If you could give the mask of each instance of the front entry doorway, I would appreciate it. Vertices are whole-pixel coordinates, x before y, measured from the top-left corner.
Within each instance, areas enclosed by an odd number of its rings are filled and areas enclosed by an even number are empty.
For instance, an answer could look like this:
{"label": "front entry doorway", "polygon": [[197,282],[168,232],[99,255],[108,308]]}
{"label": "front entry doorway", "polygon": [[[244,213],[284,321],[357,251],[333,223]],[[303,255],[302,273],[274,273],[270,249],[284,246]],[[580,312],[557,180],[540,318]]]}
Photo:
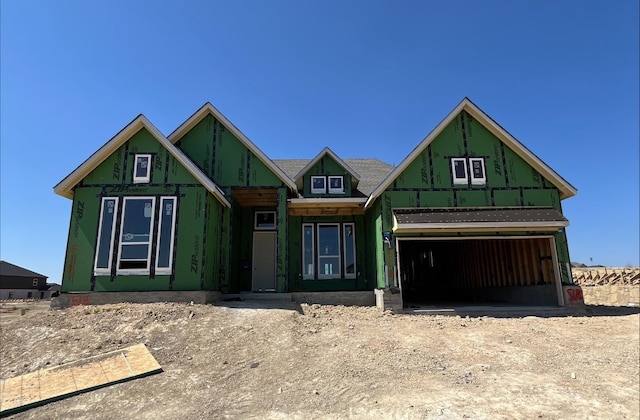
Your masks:
{"label": "front entry doorway", "polygon": [[276,291],[276,231],[270,231],[268,232],[254,232],[253,238],[252,289],[255,292]]}

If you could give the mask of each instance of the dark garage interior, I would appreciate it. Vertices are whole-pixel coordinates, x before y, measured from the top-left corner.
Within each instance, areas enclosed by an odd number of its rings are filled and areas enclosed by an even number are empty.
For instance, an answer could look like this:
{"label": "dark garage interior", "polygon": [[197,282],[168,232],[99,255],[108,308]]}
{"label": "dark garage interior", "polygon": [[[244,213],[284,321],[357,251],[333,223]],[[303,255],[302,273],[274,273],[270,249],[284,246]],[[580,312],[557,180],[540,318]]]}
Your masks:
{"label": "dark garage interior", "polygon": [[555,306],[559,305],[556,287],[552,242],[549,237],[510,238],[499,237],[487,239],[399,239],[399,258],[402,295],[405,307],[461,305],[531,305]]}

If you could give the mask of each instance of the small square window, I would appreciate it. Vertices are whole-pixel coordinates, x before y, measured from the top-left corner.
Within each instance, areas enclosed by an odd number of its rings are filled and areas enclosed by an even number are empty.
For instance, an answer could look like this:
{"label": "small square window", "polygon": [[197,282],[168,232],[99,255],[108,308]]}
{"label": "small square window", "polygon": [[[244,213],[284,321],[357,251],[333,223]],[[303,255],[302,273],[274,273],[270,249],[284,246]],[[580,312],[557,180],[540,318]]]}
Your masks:
{"label": "small square window", "polygon": [[453,184],[468,184],[467,163],[465,158],[452,158],[451,160],[453,180]]}
{"label": "small square window", "polygon": [[334,194],[343,194],[344,192],[343,177],[341,176],[329,176],[329,193]]}
{"label": "small square window", "polygon": [[326,177],[322,176],[312,176],[311,179],[311,193],[314,194],[326,194]]}
{"label": "small square window", "polygon": [[255,214],[255,221],[254,228],[257,230],[271,230],[276,228],[276,213],[273,211],[257,211]]}
{"label": "small square window", "polygon": [[133,183],[149,183],[151,175],[151,154],[135,154],[135,162],[133,178]]}
{"label": "small square window", "polygon": [[38,286],[38,279],[36,278],[34,278],[32,284],[34,286]]}
{"label": "small square window", "polygon": [[486,175],[485,171],[484,158],[470,158],[469,160],[470,164],[471,182],[474,185],[482,185],[486,184]]}

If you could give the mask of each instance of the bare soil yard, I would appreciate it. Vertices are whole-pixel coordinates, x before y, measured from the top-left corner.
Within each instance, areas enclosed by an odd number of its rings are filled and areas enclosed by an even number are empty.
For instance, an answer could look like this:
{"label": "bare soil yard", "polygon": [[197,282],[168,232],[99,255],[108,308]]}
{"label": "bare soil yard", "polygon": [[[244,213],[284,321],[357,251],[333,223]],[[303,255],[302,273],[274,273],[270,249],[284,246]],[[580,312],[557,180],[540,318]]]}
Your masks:
{"label": "bare soil yard", "polygon": [[129,304],[75,307],[64,311],[27,311],[25,315],[0,313],[0,376],[4,379],[139,343],[146,344],[165,372],[104,388],[18,413],[11,418],[159,419],[258,418],[262,419],[359,418],[401,418],[574,419],[595,418],[636,419],[640,418],[639,353],[640,328],[638,309],[590,307],[585,316],[535,317],[472,317],[381,314],[377,308],[284,304],[279,308],[260,302],[230,302],[220,306],[180,304]]}

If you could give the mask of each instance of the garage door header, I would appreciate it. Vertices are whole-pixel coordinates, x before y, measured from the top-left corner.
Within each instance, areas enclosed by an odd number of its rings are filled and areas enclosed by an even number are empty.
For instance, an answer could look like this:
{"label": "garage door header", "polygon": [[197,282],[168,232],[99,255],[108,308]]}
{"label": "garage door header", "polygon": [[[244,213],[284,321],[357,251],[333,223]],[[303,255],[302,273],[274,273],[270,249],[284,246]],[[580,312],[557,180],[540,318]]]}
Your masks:
{"label": "garage door header", "polygon": [[467,208],[445,209],[394,209],[394,233],[403,233],[440,232],[444,231],[455,232],[490,232],[513,231],[539,231],[554,232],[569,225],[568,220],[558,211],[553,208],[537,207],[535,208]]}

